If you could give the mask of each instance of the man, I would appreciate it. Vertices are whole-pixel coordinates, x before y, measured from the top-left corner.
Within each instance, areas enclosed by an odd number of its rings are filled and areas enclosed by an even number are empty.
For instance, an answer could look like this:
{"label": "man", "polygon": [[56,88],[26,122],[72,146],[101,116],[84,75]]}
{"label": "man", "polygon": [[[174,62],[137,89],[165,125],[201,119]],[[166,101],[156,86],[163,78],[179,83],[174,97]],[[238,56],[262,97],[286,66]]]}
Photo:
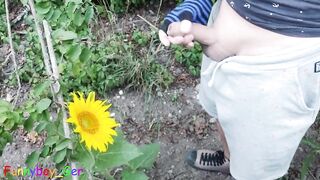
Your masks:
{"label": "man", "polygon": [[212,4],[211,0],[186,0],[167,15],[159,33],[160,40],[164,45],[179,44],[189,47],[194,46],[193,42],[197,41],[203,45],[204,49],[199,97],[200,102],[204,108],[210,115],[219,119],[217,124],[224,147],[224,151],[198,150],[190,151],[187,156],[187,163],[198,169],[224,172],[228,173],[230,168],[231,175],[237,179],[251,180],[276,179],[284,175],[288,170],[290,163],[302,137],[315,120],[320,106],[319,98],[320,76],[320,1],[316,0],[303,1],[299,0],[261,0],[257,1],[247,0],[223,0],[216,2],[209,17]]}

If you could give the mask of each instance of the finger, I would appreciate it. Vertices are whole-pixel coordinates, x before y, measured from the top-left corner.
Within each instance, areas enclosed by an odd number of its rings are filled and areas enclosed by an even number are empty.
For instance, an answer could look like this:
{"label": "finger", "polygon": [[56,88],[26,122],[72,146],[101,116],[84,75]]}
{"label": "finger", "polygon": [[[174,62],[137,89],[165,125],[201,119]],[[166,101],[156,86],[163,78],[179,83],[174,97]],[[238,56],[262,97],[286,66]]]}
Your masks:
{"label": "finger", "polygon": [[173,37],[178,36],[182,36],[185,34],[181,32],[181,22],[175,22],[173,23],[172,23],[169,25],[167,33],[168,35]]}
{"label": "finger", "polygon": [[192,25],[191,21],[187,20],[183,20],[182,22],[181,20],[180,30],[183,34],[187,34],[191,32],[192,26]]}
{"label": "finger", "polygon": [[193,48],[194,46],[194,42],[191,42],[187,44],[187,48]]}
{"label": "finger", "polygon": [[182,36],[178,36],[174,37],[168,36],[169,41],[173,44],[182,44],[184,42],[184,38]]}
{"label": "finger", "polygon": [[195,37],[191,34],[187,34],[189,35],[184,36],[184,40],[183,44],[186,45],[187,45],[191,42],[193,42],[194,38]]}
{"label": "finger", "polygon": [[159,38],[161,42],[163,45],[168,47],[169,45],[170,47],[170,42],[167,35],[163,30],[159,30],[158,34],[159,36]]}
{"label": "finger", "polygon": [[169,36],[182,36],[187,34],[191,32],[192,28],[192,23],[188,20],[184,20],[180,22],[175,22],[170,24],[168,28],[168,32],[167,32]]}

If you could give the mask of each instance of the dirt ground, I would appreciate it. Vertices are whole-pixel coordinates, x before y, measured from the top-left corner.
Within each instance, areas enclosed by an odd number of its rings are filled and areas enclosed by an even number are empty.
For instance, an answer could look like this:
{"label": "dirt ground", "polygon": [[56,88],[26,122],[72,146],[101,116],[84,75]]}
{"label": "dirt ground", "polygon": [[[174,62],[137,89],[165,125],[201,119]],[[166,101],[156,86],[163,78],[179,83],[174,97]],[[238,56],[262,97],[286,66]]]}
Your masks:
{"label": "dirt ground", "polygon": [[[130,142],[139,144],[142,143],[159,142],[161,146],[161,150],[153,169],[148,172],[150,179],[159,180],[200,180],[204,179],[221,180],[232,180],[231,176],[225,175],[218,173],[196,170],[190,167],[184,162],[184,158],[187,151],[201,148],[217,150],[221,150],[221,144],[218,138],[215,126],[215,120],[207,115],[198,103],[197,96],[197,86],[199,83],[199,79],[190,77],[180,65],[173,63],[170,69],[176,78],[175,83],[167,90],[163,92],[159,92],[152,96],[147,95],[138,91],[123,89],[118,89],[107,95],[113,104],[111,111],[122,125],[121,127]],[[32,134],[28,134],[20,129],[15,132],[13,142],[7,145],[2,156],[0,158],[0,166],[7,163],[13,167],[25,166],[24,162],[28,154],[40,147],[43,143],[43,137]],[[303,159],[307,154],[309,148],[303,147],[299,147],[289,171],[288,179],[298,179],[299,171]],[[134,27],[138,26],[143,29],[148,27],[141,19],[125,17],[119,25],[118,29],[122,31],[128,31]],[[11,99],[15,94],[14,87],[9,87],[0,81],[0,98]],[[320,158],[318,158],[313,165],[310,174],[313,174],[307,179],[314,180],[320,179]],[[319,133],[314,129],[319,129],[319,122],[308,131],[307,136],[320,138]],[[137,13],[145,17],[152,22],[157,21],[154,13],[142,11]],[[28,86],[24,86],[23,91],[28,92]],[[163,61],[167,57],[163,57],[158,60]],[[2,55],[8,53],[2,51]],[[0,179],[3,176],[0,172]]]}
{"label": "dirt ground", "polygon": [[[223,180],[229,180],[233,177],[218,173],[196,170],[190,167],[184,162],[184,158],[187,151],[192,149],[207,148],[215,150],[221,149],[221,144],[218,138],[214,119],[210,118],[202,109],[197,100],[197,87],[198,79],[185,78],[184,81],[177,83],[169,89],[154,96],[149,96],[137,91],[129,91],[121,89],[114,91],[110,96],[111,103],[113,104],[111,111],[122,125],[121,127],[130,142],[139,144],[142,143],[159,142],[161,146],[161,151],[153,169],[148,174],[150,179],[161,180],[169,180],[173,179],[182,180],[200,180],[204,179]],[[44,138],[31,135],[19,129],[15,134],[13,143],[9,144],[6,148],[2,157],[0,157],[0,162],[7,163],[13,166],[24,166],[25,159],[28,154],[41,146]],[[304,148],[299,147],[289,172],[289,179],[298,179],[298,175],[302,160],[306,155]],[[320,175],[320,160],[318,159],[314,164],[311,172],[314,177],[310,177],[309,180],[319,179]],[[308,132],[308,136],[318,137],[318,133],[312,129]],[[180,76],[186,76],[182,72]]]}

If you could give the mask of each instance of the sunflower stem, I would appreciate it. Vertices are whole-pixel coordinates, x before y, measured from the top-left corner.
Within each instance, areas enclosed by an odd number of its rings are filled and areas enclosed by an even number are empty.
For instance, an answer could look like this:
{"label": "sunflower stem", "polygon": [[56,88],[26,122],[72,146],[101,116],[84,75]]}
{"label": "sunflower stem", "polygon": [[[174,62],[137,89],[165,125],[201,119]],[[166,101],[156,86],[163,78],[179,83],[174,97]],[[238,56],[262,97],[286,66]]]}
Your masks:
{"label": "sunflower stem", "polygon": [[115,179],[110,173],[108,169],[106,171],[106,176],[108,180],[111,179],[109,180],[114,180]]}

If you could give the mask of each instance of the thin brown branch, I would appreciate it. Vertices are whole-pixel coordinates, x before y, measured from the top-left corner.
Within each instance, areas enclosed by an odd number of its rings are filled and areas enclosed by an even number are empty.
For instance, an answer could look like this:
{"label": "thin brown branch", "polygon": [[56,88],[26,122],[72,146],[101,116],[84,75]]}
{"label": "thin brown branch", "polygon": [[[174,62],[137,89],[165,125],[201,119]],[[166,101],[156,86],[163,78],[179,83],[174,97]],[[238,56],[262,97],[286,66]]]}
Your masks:
{"label": "thin brown branch", "polygon": [[16,77],[18,85],[17,93],[13,103],[13,107],[15,107],[18,100],[20,96],[21,84],[19,75],[18,71],[18,67],[16,59],[16,56],[13,44],[12,35],[11,26],[9,16],[8,0],[5,0],[6,17],[7,23],[8,39],[9,37],[10,51],[11,52],[10,55],[12,56],[10,56],[13,62],[14,66],[14,70]]}
{"label": "thin brown branch", "polygon": [[144,21],[150,26],[156,30],[158,31],[159,29],[154,25],[143,17],[139,15],[137,15],[138,17]]}
{"label": "thin brown branch", "polygon": [[41,46],[43,56],[45,65],[46,71],[49,76],[53,73],[51,73],[49,58],[47,50],[44,39],[43,34],[42,28],[39,25],[39,23],[37,17],[33,0],[29,0],[29,5],[34,19],[36,31],[37,31],[39,39]]}
{"label": "thin brown branch", "polygon": [[1,62],[0,69],[4,66],[6,65],[9,60],[11,56],[11,51],[7,56],[3,62]]}

